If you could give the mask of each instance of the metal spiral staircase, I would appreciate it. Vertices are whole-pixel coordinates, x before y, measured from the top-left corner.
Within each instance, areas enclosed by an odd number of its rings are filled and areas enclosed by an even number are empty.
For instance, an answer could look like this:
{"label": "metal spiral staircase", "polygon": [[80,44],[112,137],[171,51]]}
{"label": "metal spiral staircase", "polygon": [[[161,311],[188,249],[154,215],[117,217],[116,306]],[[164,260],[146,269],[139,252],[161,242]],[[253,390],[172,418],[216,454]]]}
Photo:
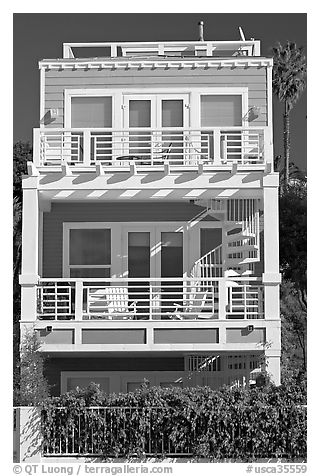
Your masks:
{"label": "metal spiral staircase", "polygon": [[244,276],[253,274],[253,267],[255,263],[260,261],[259,231],[259,215],[258,200],[254,199],[212,199],[210,200],[197,200],[193,203],[205,208],[201,214],[201,219],[209,215],[223,222],[223,226],[225,231],[224,243],[213,249],[196,261],[190,273],[192,277],[209,278],[214,278],[221,277],[226,274],[236,276]]}

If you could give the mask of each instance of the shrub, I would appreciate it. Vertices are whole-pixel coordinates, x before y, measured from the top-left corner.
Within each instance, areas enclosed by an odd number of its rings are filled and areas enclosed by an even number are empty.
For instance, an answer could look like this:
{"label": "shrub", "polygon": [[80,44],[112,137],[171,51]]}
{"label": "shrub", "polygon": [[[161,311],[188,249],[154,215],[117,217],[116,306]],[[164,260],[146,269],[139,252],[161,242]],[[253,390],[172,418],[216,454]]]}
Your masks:
{"label": "shrub", "polygon": [[263,389],[232,389],[225,387],[217,391],[204,387],[179,389],[175,388],[168,389],[156,387],[149,388],[145,385],[140,389],[127,394],[107,395],[100,391],[99,387],[93,384],[87,388],[70,392],[60,397],[49,398],[43,405],[43,428],[45,453],[86,454],[96,454],[102,457],[115,456],[144,455],[187,454],[197,457],[206,457],[219,460],[228,459],[247,461],[263,458],[282,457],[291,460],[306,457],[306,412],[303,406],[306,401],[304,387],[276,387],[270,385]]}

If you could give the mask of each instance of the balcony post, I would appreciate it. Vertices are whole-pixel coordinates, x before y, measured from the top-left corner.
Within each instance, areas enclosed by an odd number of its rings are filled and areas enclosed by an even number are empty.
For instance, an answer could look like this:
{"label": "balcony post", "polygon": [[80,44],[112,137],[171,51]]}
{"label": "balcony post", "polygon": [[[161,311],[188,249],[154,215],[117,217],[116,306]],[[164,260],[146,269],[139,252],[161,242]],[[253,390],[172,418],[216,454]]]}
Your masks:
{"label": "balcony post", "polygon": [[22,265],[21,274],[19,280],[21,287],[21,321],[25,321],[36,320],[37,316],[37,285],[39,277],[38,272],[39,218],[38,189],[37,189],[38,177],[29,177],[23,180],[23,204],[22,227]]}
{"label": "balcony post", "polygon": [[213,136],[214,142],[213,159],[216,164],[220,164],[223,158],[221,152],[222,154],[221,147],[221,133],[220,129],[214,129],[213,132],[214,138]]}
{"label": "balcony post", "polygon": [[83,314],[83,282],[81,281],[76,281],[75,286],[75,320],[82,320]]}
{"label": "balcony post", "polygon": [[227,296],[226,279],[224,278],[219,278],[218,286],[219,294],[219,319],[226,319],[226,314]]}
{"label": "balcony post", "polygon": [[36,167],[38,167],[42,165],[43,161],[43,157],[40,158],[41,144],[40,146],[41,134],[41,130],[39,129],[35,129],[34,127],[33,132],[33,162]]}
{"label": "balcony post", "polygon": [[91,159],[90,154],[90,146],[91,132],[87,130],[84,130],[83,135],[83,165],[86,166],[90,166]]}

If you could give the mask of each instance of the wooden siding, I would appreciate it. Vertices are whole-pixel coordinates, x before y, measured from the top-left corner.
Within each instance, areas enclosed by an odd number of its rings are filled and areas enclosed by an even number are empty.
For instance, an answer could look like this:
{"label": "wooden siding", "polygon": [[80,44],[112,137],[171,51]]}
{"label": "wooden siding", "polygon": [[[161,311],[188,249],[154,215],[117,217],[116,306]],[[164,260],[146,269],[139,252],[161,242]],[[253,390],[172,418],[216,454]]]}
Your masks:
{"label": "wooden siding", "polygon": [[171,69],[165,70],[159,69],[155,70],[147,69],[125,71],[108,69],[102,70],[49,70],[45,72],[45,112],[51,109],[59,109],[59,116],[48,125],[48,127],[64,127],[64,89],[121,89],[138,87],[142,89],[151,86],[155,88],[164,86],[168,87],[248,87],[249,95],[248,100],[249,106],[260,106],[260,116],[252,123],[257,126],[265,126],[267,109],[267,79],[266,68],[262,67],[237,68],[226,67],[219,69],[208,69],[200,68],[188,70]]}
{"label": "wooden siding", "polygon": [[[140,202],[133,203],[123,202],[113,202],[79,203],[72,202],[70,203],[56,203],[52,204],[51,212],[44,212],[43,217],[43,277],[62,277],[63,237],[63,222],[137,222],[188,221],[198,214],[202,210],[201,207],[185,202],[164,202],[160,203]],[[211,217],[207,217],[206,220],[215,220]]]}
{"label": "wooden siding", "polygon": [[44,372],[50,386],[51,394],[55,396],[60,395],[60,375],[61,371],[122,371],[184,371],[184,357],[159,357],[153,358],[149,356],[148,358],[135,356],[135,358],[115,357],[103,358],[89,357],[76,357],[51,358],[46,360]]}

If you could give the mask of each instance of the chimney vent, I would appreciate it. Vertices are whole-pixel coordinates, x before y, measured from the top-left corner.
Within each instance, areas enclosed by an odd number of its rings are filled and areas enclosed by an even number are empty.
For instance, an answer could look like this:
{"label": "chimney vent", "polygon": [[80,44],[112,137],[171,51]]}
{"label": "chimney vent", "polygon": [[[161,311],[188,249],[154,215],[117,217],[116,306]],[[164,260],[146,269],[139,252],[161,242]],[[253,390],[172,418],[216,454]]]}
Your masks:
{"label": "chimney vent", "polygon": [[199,41],[204,41],[204,23],[203,21],[199,21],[198,25],[199,27]]}

